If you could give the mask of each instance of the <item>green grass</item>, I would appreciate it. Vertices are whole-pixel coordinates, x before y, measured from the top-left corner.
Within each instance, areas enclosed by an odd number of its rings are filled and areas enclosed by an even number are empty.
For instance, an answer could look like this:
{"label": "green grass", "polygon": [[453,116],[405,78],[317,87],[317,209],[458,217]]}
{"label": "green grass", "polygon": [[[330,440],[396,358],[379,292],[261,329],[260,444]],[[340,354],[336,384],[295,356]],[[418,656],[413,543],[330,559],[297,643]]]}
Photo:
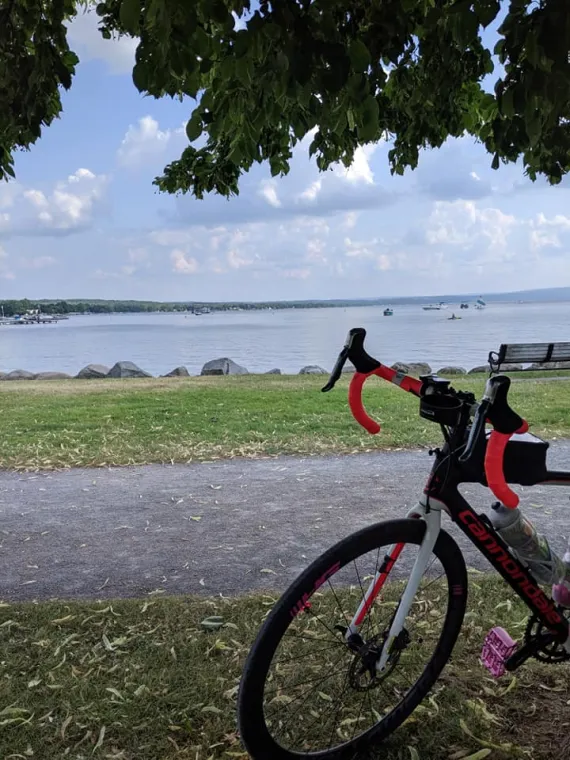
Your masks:
{"label": "green grass", "polygon": [[[236,732],[235,714],[236,694],[245,655],[261,622],[276,598],[268,595],[234,599],[158,598],[96,602],[1,605],[0,610],[0,755],[3,759],[80,760],[91,758],[122,760],[213,760],[245,757]],[[531,660],[515,674],[496,681],[479,665],[478,657],[485,634],[492,625],[503,624],[516,639],[522,635],[526,622],[525,611],[518,601],[512,602],[504,584],[472,573],[467,616],[453,658],[429,697],[377,756],[387,760],[438,760],[466,758],[564,760],[569,756],[568,705],[570,698],[570,674],[568,666],[546,666]],[[213,632],[202,629],[201,621],[211,615],[223,616],[224,627]]]}
{"label": "green grass", "polygon": [[[439,428],[419,417],[417,399],[393,386],[371,379],[365,391],[365,404],[384,425],[380,436],[370,437],[352,419],[346,401],[346,377],[328,395],[320,392],[324,377],[243,376],[211,378],[0,383],[0,406],[2,417],[2,435],[0,439],[0,468],[29,469],[201,461],[232,457],[269,457],[281,454],[307,455],[345,453],[433,444],[440,440]],[[553,437],[570,435],[570,379],[545,382],[535,378],[513,383],[511,397],[514,407],[530,420],[533,431]],[[482,394],[485,380],[481,377],[457,378],[456,386]]]}

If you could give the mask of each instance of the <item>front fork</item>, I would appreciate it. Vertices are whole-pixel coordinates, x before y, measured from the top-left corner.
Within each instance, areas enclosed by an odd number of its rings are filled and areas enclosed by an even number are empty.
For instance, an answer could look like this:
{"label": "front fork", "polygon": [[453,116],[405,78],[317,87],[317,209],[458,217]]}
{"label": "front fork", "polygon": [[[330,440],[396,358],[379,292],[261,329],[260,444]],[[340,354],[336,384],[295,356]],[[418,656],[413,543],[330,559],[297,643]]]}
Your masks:
{"label": "front fork", "polygon": [[[400,601],[383,646],[381,654],[376,664],[377,671],[382,672],[386,667],[394,642],[404,628],[404,624],[424,574],[427,568],[441,528],[441,512],[442,504],[430,499],[428,510],[426,500],[423,496],[418,505],[408,513],[407,518],[422,519],[426,525],[426,531],[405,589]],[[363,599],[346,632],[346,639],[358,632],[369,610],[383,587],[392,568],[406,544],[400,543],[392,546],[386,555],[381,566],[376,572],[365,594]]]}

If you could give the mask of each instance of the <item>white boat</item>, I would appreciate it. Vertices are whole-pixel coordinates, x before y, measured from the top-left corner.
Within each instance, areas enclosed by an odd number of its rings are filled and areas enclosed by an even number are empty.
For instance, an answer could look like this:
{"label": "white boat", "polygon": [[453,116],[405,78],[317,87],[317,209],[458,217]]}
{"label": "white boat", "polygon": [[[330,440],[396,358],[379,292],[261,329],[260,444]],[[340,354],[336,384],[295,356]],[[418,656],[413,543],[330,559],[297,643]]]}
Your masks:
{"label": "white boat", "polygon": [[431,305],[423,306],[422,309],[428,311],[441,310],[441,305],[437,304],[429,304]]}

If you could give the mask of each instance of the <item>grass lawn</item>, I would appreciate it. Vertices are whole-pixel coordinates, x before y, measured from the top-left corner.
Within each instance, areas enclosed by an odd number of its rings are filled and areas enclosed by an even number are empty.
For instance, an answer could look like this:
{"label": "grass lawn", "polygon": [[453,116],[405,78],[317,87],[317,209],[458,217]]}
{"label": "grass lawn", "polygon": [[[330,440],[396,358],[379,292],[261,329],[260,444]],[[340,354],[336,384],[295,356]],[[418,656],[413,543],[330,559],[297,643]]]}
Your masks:
{"label": "grass lawn", "polygon": [[[285,454],[306,455],[361,452],[377,448],[394,448],[433,444],[440,440],[439,428],[419,417],[417,400],[393,386],[372,379],[365,390],[365,401],[370,411],[384,424],[380,436],[370,437],[351,418],[346,399],[347,378],[343,378],[336,389],[325,395],[319,391],[326,377],[296,376],[253,376],[176,379],[77,381],[0,383],[0,406],[2,414],[2,435],[0,439],[0,468],[29,469],[201,461],[240,456],[263,457]],[[547,382],[525,374],[525,381],[513,382],[511,400],[516,409],[530,420],[533,431],[551,438],[570,435],[570,378]],[[484,376],[456,378],[455,386],[482,394]]]}
{"label": "grass lawn", "polygon": [[[236,733],[235,714],[236,693],[244,658],[258,626],[274,602],[273,595],[233,599],[159,598],[150,596],[147,600],[1,605],[0,610],[0,755],[3,759],[78,760],[93,758],[120,760],[211,760],[246,757]],[[533,760],[564,760],[570,755],[569,721],[570,673],[568,666],[546,666],[531,660],[515,674],[496,681],[479,665],[478,657],[486,631],[495,624],[503,624],[516,639],[522,635],[526,621],[525,610],[501,582],[472,573],[467,618],[452,660],[431,694],[389,743],[373,756],[389,760],[436,760],[529,758]],[[217,614],[226,622],[220,630],[204,630],[200,621]]]}

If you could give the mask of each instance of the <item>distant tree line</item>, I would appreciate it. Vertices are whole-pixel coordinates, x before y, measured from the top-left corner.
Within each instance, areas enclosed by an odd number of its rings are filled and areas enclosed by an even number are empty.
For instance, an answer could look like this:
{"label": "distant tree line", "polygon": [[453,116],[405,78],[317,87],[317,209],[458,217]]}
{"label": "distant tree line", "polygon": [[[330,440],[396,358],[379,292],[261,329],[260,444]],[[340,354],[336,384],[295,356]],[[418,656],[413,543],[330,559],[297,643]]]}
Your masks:
{"label": "distant tree line", "polygon": [[318,308],[334,306],[362,305],[364,301],[352,300],[309,301],[251,302],[220,302],[216,303],[198,302],[169,302],[101,300],[44,300],[34,301],[27,299],[0,301],[0,309],[3,309],[4,316],[9,317],[25,313],[39,308],[42,313],[52,315],[85,314],[135,313],[176,312],[191,312],[197,309],[207,308],[213,311],[244,310],[299,308]]}

